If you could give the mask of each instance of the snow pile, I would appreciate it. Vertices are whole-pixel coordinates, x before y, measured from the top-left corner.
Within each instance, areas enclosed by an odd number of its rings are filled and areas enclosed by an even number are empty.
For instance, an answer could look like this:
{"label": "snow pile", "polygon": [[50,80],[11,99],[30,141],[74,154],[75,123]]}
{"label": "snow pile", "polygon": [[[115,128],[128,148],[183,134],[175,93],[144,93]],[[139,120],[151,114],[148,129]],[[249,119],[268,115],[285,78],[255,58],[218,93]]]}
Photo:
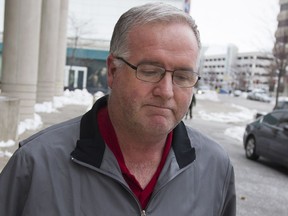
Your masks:
{"label": "snow pile", "polygon": [[53,101],[51,102],[46,102],[39,104],[35,104],[34,109],[35,107],[35,112],[43,112],[48,113],[57,112],[57,108],[61,108],[65,106],[66,105],[84,105],[91,106],[93,102],[93,97],[86,89],[82,90],[77,89],[74,91],[65,90],[63,96],[57,96],[53,97]]}
{"label": "snow pile", "polygon": [[12,153],[8,151],[7,150],[3,151],[0,150],[0,157],[6,157],[10,158],[12,155]]}
{"label": "snow pile", "polygon": [[[41,117],[38,113],[48,113],[57,112],[57,109],[63,107],[67,105],[87,105],[87,107],[92,106],[93,102],[93,97],[86,89],[82,90],[78,90],[72,91],[67,91],[69,90],[64,91],[64,92],[63,96],[57,96],[53,97],[53,101],[51,102],[44,102],[40,104],[35,104],[34,108],[35,112],[33,118],[31,119],[26,119],[20,122],[19,121],[17,132],[18,136],[22,134],[27,130],[35,130],[41,127],[43,124]],[[7,140],[9,141],[0,141],[0,148],[5,148],[10,147],[15,145],[15,141],[11,140]],[[8,152],[7,150],[3,151],[0,150],[0,157],[11,157],[12,153]],[[97,92],[94,97],[97,99],[103,95],[105,95],[101,92]]]}
{"label": "snow pile", "polygon": [[35,130],[39,128],[43,123],[40,115],[39,115],[35,113],[34,114],[34,118],[32,119],[25,119],[25,120],[20,122],[18,125],[18,130],[17,128],[18,136],[22,134],[27,130]]}
{"label": "snow pile", "polygon": [[0,148],[3,147],[10,147],[14,145],[15,145],[15,141],[11,140],[9,140],[6,142],[0,141]]}
{"label": "snow pile", "polygon": [[205,100],[216,101],[220,101],[220,100],[216,91],[210,90],[208,91],[207,91],[203,94],[197,94],[196,98],[200,100]]}
{"label": "snow pile", "polygon": [[238,112],[212,112],[208,113],[205,111],[199,111],[198,113],[203,120],[220,122],[227,123],[234,123],[245,122],[253,120],[254,117],[257,112],[257,110],[250,110],[244,107],[238,105],[232,104],[231,106],[235,108],[241,110]]}
{"label": "snow pile", "polygon": [[242,142],[239,144],[242,144],[243,138],[242,140],[245,131],[245,127],[237,126],[233,127],[231,127],[226,129],[224,132],[225,135],[230,137],[236,139],[236,140]]}
{"label": "snow pile", "polygon": [[[10,147],[15,145],[15,141],[11,140],[6,141],[8,142],[0,141],[0,148],[6,147]],[[9,157],[9,159],[12,155],[12,153],[8,151],[7,150],[3,151],[0,150],[0,158],[3,157]]]}

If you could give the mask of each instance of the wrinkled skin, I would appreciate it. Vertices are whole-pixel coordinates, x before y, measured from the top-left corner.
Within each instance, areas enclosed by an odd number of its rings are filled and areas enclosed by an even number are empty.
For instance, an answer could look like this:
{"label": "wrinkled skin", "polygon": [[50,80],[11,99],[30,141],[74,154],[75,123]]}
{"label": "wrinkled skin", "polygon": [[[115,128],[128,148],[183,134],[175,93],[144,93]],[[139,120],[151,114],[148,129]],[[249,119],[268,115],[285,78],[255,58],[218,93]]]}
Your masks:
{"label": "wrinkled skin", "polygon": [[[193,88],[182,88],[172,83],[172,74],[167,72],[164,78],[158,83],[148,83],[137,79],[135,75],[135,71],[125,64],[117,68],[113,61],[113,55],[110,55],[107,60],[108,76],[108,84],[111,89],[111,93],[108,105],[109,114],[114,127],[119,130],[127,136],[134,136],[135,139],[139,139],[143,141],[155,142],[166,139],[167,134],[179,123],[187,111],[193,94]],[[129,42],[130,58],[124,59],[136,66],[140,63],[147,62],[155,63],[169,70],[184,68],[196,70],[196,63],[199,51],[194,33],[187,25],[173,23],[164,25],[156,24],[150,24],[135,28],[129,33]]]}

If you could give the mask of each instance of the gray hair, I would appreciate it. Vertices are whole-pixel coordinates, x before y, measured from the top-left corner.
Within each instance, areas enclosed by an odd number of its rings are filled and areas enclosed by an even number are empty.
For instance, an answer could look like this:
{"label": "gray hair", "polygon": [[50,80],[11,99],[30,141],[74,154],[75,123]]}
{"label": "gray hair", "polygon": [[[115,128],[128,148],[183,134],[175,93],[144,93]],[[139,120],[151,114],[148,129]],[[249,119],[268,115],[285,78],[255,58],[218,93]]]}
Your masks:
{"label": "gray hair", "polygon": [[126,57],[129,55],[128,44],[128,36],[130,30],[134,27],[152,23],[182,23],[186,24],[191,27],[196,37],[199,50],[201,49],[200,35],[194,20],[190,15],[179,9],[171,5],[157,2],[159,3],[150,3],[140,6],[134,7],[129,10],[122,15],[119,19],[114,28],[110,45],[110,52],[116,56]]}

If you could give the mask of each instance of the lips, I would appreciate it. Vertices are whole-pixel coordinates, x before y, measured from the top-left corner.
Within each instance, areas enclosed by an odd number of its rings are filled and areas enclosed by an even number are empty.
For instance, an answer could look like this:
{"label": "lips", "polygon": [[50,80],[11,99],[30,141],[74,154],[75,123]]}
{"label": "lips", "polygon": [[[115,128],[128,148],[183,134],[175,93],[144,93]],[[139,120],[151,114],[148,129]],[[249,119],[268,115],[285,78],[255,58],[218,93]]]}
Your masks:
{"label": "lips", "polygon": [[165,106],[154,105],[148,104],[150,105],[145,105],[145,106],[150,114],[156,115],[163,116],[171,115],[171,112],[173,112],[173,109],[171,107]]}
{"label": "lips", "polygon": [[168,110],[172,110],[172,108],[168,106],[162,106],[158,105],[148,104],[149,105],[145,105],[147,106],[156,108],[166,110],[164,109]]}

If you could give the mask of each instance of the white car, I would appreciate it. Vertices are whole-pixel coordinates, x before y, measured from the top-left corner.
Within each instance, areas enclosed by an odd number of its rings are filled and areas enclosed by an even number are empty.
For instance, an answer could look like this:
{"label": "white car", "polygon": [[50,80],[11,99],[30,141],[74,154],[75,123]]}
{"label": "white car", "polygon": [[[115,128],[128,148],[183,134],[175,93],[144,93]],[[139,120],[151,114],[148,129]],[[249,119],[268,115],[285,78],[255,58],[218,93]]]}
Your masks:
{"label": "white car", "polygon": [[197,89],[196,93],[198,94],[202,94],[209,93],[211,91],[209,86],[199,86]]}
{"label": "white car", "polygon": [[268,103],[271,102],[271,97],[267,94],[263,92],[259,92],[255,91],[256,92],[252,92],[248,93],[247,98],[247,99],[259,101],[266,102]]}
{"label": "white car", "polygon": [[237,97],[241,96],[242,92],[241,90],[235,90],[233,93],[234,96]]}

